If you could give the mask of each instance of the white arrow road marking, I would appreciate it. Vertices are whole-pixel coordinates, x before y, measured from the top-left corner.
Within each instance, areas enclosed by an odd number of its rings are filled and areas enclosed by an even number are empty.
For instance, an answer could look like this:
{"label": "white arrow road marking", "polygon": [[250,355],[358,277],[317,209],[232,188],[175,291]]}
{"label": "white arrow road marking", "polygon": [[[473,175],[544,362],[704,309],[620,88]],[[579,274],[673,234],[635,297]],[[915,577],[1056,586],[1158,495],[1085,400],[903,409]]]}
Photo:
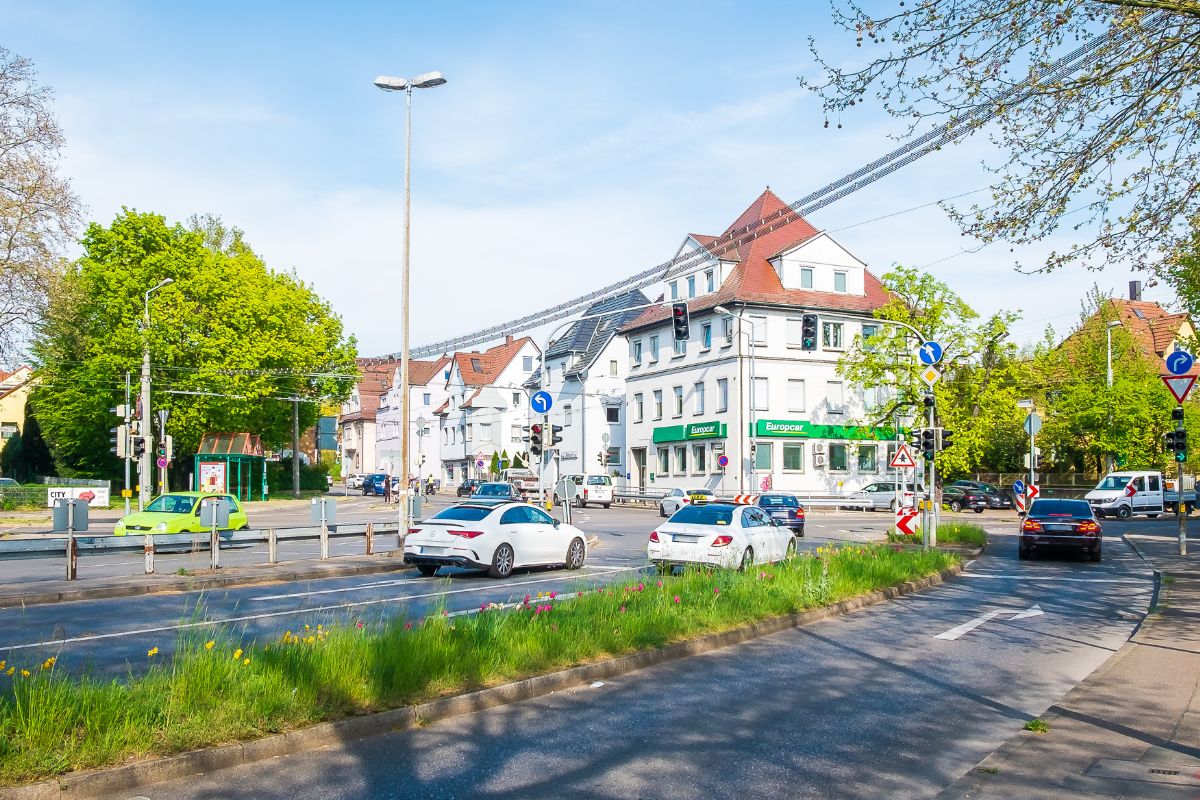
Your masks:
{"label": "white arrow road marking", "polygon": [[1016,611],[1012,609],[999,609],[988,612],[978,617],[935,636],[936,639],[953,641],[990,620],[1006,614],[1013,614],[1011,620],[1022,619],[1040,615],[1044,613],[1037,604],[1024,611]]}

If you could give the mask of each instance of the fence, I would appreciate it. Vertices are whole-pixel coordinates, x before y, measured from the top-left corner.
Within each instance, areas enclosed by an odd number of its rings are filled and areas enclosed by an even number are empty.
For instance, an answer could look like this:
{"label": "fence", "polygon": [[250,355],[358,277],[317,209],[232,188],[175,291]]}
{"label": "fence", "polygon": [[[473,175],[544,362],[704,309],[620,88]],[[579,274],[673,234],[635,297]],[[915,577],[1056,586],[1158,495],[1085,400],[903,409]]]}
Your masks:
{"label": "fence", "polygon": [[111,481],[102,480],[75,478],[66,478],[51,476],[35,476],[35,482],[50,486],[75,487],[111,487]]}

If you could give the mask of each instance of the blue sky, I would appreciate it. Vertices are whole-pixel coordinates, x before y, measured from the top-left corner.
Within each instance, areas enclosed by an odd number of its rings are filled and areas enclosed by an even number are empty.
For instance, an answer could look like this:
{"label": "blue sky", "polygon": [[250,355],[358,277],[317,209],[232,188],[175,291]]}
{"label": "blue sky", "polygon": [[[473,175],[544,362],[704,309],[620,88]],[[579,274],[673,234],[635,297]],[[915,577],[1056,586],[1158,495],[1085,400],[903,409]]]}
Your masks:
{"label": "blue sky", "polygon": [[[719,234],[767,185],[789,202],[893,148],[898,123],[868,108],[826,130],[817,100],[799,88],[796,76],[815,74],[806,38],[814,35],[825,52],[850,62],[864,53],[831,27],[825,3],[390,3],[19,3],[0,0],[1,44],[35,62],[68,139],[64,169],[89,209],[89,218],[107,223],[124,206],[160,212],[173,221],[208,211],[245,230],[249,243],[276,269],[293,269],[333,303],[367,356],[398,350],[403,98],[374,88],[374,76],[442,70],[449,83],[414,96],[413,344],[423,344],[521,316],[668,259],[688,232]],[[988,185],[979,162],[994,155],[981,138],[928,157],[811,217],[881,275],[896,261],[924,267],[949,283],[982,313],[1008,307],[1024,314],[1014,339],[1036,340],[1048,323],[1065,332],[1076,320],[1080,300],[1093,281],[1122,295],[1130,275],[1120,271],[1023,276],[1013,272],[1014,258],[1032,265],[1059,241],[1015,252],[1000,244],[976,252],[936,206],[859,224]],[[1169,301],[1160,288],[1145,298]]]}

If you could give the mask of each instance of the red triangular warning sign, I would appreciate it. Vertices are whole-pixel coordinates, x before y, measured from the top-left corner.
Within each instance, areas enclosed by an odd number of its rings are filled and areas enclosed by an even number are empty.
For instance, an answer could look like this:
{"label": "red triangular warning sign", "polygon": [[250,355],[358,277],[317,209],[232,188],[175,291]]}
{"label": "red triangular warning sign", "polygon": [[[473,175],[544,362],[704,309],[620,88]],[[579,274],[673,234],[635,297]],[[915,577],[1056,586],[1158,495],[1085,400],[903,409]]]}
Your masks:
{"label": "red triangular warning sign", "polygon": [[1196,381],[1196,376],[1186,376],[1188,375],[1176,376],[1172,375],[1168,376],[1163,375],[1161,378],[1178,403],[1182,404],[1192,389]]}
{"label": "red triangular warning sign", "polygon": [[902,443],[899,447],[889,463],[889,467],[894,469],[909,468],[916,468],[916,463],[907,445]]}

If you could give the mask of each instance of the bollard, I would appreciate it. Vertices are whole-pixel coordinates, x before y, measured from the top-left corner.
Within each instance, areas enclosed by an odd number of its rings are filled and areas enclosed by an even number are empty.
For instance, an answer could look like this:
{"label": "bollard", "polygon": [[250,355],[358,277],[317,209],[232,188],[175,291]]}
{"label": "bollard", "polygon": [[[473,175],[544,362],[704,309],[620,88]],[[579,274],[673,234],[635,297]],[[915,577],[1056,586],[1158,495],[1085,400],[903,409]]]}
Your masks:
{"label": "bollard", "polygon": [[274,564],[278,563],[277,552],[277,537],[276,530],[273,528],[268,530],[268,560],[270,564]]}
{"label": "bollard", "polygon": [[329,549],[328,526],[322,521],[320,536],[320,558],[326,561],[329,557]]}
{"label": "bollard", "polygon": [[154,574],[154,559],[155,549],[152,535],[146,534],[144,538],[144,564],[145,574]]}
{"label": "bollard", "polygon": [[365,555],[372,555],[374,551],[373,546],[373,539],[374,533],[373,522],[366,522],[365,541]]}
{"label": "bollard", "polygon": [[73,530],[69,530],[66,548],[67,550],[67,580],[75,580],[77,572],[78,547]]}
{"label": "bollard", "polygon": [[219,539],[215,524],[213,528],[210,532],[210,565],[213,570],[220,568],[219,559]]}

